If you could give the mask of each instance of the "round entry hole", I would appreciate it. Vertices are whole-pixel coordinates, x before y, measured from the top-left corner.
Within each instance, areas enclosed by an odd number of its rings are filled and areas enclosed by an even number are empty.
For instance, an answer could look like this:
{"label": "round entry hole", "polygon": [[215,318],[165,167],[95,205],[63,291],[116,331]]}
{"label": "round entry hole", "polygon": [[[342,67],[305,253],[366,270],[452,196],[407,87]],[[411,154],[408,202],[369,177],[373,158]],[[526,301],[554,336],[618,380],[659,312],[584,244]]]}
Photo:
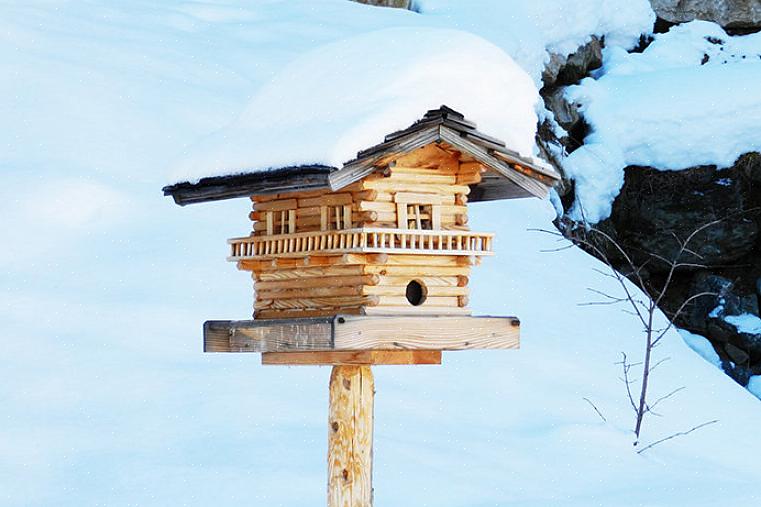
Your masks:
{"label": "round entry hole", "polygon": [[420,281],[414,280],[407,285],[406,290],[406,297],[409,303],[414,306],[418,306],[422,304],[426,299],[427,292],[425,287]]}

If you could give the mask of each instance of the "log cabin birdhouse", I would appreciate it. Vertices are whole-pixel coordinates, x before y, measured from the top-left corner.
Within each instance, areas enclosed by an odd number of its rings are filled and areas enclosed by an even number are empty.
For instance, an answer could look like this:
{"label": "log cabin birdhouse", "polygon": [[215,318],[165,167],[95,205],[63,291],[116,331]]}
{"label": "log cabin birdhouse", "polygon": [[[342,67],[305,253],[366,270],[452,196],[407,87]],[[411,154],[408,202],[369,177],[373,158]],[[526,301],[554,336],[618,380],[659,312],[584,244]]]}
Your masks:
{"label": "log cabin birdhouse", "polygon": [[493,233],[470,230],[468,223],[468,202],[536,196],[542,198],[559,178],[555,172],[510,150],[503,142],[478,131],[475,125],[457,112],[443,106],[427,112],[424,117],[409,128],[388,135],[382,143],[359,152],[356,158],[340,168],[320,166],[286,167],[235,175],[205,178],[195,183],[181,183],[163,188],[179,205],[237,197],[250,198],[253,202],[251,234],[230,240],[230,260],[254,276],[254,319],[277,319],[350,315],[468,315],[469,273],[482,256],[493,255]]}
{"label": "log cabin birdhouse", "polygon": [[468,206],[470,202],[544,196],[560,178],[554,170],[532,159],[522,157],[499,140],[481,132],[461,114],[444,106],[430,111],[409,128],[387,135],[382,143],[365,149],[341,167],[309,166],[270,168],[173,184],[162,189],[180,205],[240,197],[253,201],[250,233],[229,240],[229,260],[252,274],[254,285],[253,320],[207,321],[204,327],[204,350],[208,352],[261,352],[263,364],[334,364],[330,382],[330,406],[328,460],[328,504],[332,506],[371,506],[372,408],[374,389],[370,364],[440,364],[443,350],[518,348],[520,323],[516,317],[472,317],[468,304],[470,271],[485,256],[494,255],[494,234],[469,229]]}

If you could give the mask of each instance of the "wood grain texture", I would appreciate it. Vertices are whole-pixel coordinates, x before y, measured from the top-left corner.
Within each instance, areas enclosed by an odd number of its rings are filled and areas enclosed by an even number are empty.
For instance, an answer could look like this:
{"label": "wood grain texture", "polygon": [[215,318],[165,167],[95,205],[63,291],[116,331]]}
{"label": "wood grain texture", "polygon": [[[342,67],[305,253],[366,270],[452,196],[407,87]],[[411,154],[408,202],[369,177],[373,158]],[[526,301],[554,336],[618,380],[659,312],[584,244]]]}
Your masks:
{"label": "wood grain texture", "polygon": [[[204,326],[204,351],[209,352],[330,352],[425,351],[480,349],[518,349],[520,341],[520,323],[516,317],[475,317],[455,315],[422,316],[394,315],[339,315],[313,318],[233,321],[209,321]],[[460,308],[443,308],[438,311],[464,310]]]}
{"label": "wood grain texture", "polygon": [[331,374],[329,388],[328,449],[328,484],[327,501],[328,507],[371,507],[373,502],[372,478],[374,399],[374,380],[370,366],[333,366]]}

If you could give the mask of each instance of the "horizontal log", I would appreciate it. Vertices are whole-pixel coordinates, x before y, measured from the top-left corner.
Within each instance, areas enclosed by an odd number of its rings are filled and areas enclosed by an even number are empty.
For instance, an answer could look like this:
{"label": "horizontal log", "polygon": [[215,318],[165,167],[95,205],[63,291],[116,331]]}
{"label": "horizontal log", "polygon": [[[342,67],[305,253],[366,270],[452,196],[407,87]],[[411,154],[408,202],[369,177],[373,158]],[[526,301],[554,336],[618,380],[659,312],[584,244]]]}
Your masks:
{"label": "horizontal log", "polygon": [[296,299],[262,299],[257,296],[254,305],[254,310],[267,309],[316,309],[352,307],[369,306],[375,306],[379,304],[381,297],[377,296],[338,296],[334,297],[330,296]]}
{"label": "horizontal log", "polygon": [[270,272],[255,273],[256,281],[269,281],[306,278],[313,277],[340,276],[352,276],[370,274],[383,274],[381,273],[368,273],[364,272],[364,266],[359,265],[353,266],[330,266],[306,267],[298,269],[286,270],[281,270]]}
{"label": "horizontal log", "polygon": [[337,287],[343,287],[361,285],[368,285],[366,286],[378,285],[383,277],[376,275],[359,275],[357,276],[345,276],[323,277],[270,281],[257,281],[255,284],[255,290],[281,290],[297,288],[318,287],[328,286]]}
{"label": "horizontal log", "polygon": [[[393,303],[393,305],[402,305],[406,303],[406,297],[407,285],[410,279],[407,279],[407,284],[401,285],[385,285],[365,286],[360,289],[363,295],[392,296],[403,298],[399,303]],[[430,286],[426,285],[426,293],[428,297],[448,297],[467,296],[469,290],[467,287],[449,286]],[[387,304],[382,297],[380,305]],[[423,280],[415,279],[418,281],[425,283]],[[455,305],[445,305],[449,307]],[[462,307],[467,305],[458,305]],[[425,304],[429,304],[427,300]]]}
{"label": "horizontal log", "polygon": [[272,320],[295,319],[322,317],[333,317],[339,313],[343,315],[347,314],[356,315],[362,314],[362,309],[358,307],[356,308],[341,308],[340,311],[335,309],[307,310],[302,309],[294,310],[274,310],[270,309],[258,310],[254,312],[254,318],[256,322],[268,322]]}
{"label": "horizontal log", "polygon": [[[420,281],[427,287],[466,287],[468,284],[468,276],[443,276],[439,277],[423,276],[414,278]],[[378,277],[378,283],[373,285],[386,286],[395,286],[406,287],[410,280],[410,276],[382,276],[374,275]]]}
{"label": "horizontal log", "polygon": [[435,168],[413,167],[404,166],[396,164],[391,166],[384,171],[384,175],[393,175],[397,174],[406,175],[420,175],[424,177],[430,175],[456,175],[458,171],[453,167]]}
{"label": "horizontal log", "polygon": [[258,202],[254,203],[254,211],[279,211],[284,210],[293,209],[297,208],[297,199],[285,199],[283,200],[276,200],[264,202]]}
{"label": "horizontal log", "polygon": [[[439,297],[427,296],[420,307],[458,307],[458,297]],[[376,304],[371,306],[376,306],[380,307],[385,306],[394,306],[392,307],[409,305],[409,302],[405,295],[397,296],[387,296],[377,296],[377,300]]]}
{"label": "horizontal log", "polygon": [[381,179],[365,179],[353,184],[357,190],[364,190],[373,189],[388,192],[400,192],[427,193],[449,195],[458,193],[467,194],[470,192],[470,187],[461,185],[447,185],[419,184],[403,182],[394,182],[387,178]]}
{"label": "horizontal log", "polygon": [[424,173],[412,174],[405,174],[392,169],[388,173],[387,179],[394,182],[420,184],[449,185],[455,184],[457,179],[457,175],[448,175],[446,174],[433,172],[429,174]]}
{"label": "horizontal log", "polygon": [[297,288],[276,290],[264,289],[256,285],[255,290],[257,299],[265,300],[270,299],[304,299],[330,297],[361,296],[362,295],[377,295],[364,292],[361,285],[351,286],[331,286],[329,282],[319,287],[301,287]]}
{"label": "horizontal log", "polygon": [[406,306],[384,306],[366,307],[362,309],[362,313],[367,316],[438,316],[469,316],[471,312],[470,308],[457,307],[434,307],[422,305],[416,306],[404,305]]}
{"label": "horizontal log", "polygon": [[351,193],[336,193],[334,194],[330,194],[318,197],[306,198],[302,198],[298,199],[298,207],[301,208],[328,206],[334,206],[351,204],[353,200]]}

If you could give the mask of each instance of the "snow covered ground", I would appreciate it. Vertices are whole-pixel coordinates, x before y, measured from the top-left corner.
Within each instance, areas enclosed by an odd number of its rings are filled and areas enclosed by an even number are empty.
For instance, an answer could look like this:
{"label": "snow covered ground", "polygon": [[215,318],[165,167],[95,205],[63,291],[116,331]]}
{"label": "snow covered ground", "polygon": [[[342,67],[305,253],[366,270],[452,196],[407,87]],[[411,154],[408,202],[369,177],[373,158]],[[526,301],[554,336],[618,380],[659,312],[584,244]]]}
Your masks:
{"label": "snow covered ground", "polygon": [[[226,240],[248,228],[246,200],[180,208],[159,193],[168,169],[185,155],[187,146],[233,121],[261,84],[306,50],[349,36],[391,27],[452,27],[476,32],[506,50],[534,79],[528,60],[488,33],[510,33],[484,21],[475,28],[445,14],[455,3],[423,1],[424,14],[375,9],[343,1],[234,3],[167,2],[160,5],[136,1],[124,6],[100,1],[65,5],[27,2],[0,7],[0,95],[0,231],[0,316],[0,506],[320,505],[324,499],[328,368],[262,368],[254,355],[202,355],[199,328],[206,318],[245,318],[250,312],[251,292],[248,278],[225,262]],[[524,325],[521,351],[448,353],[441,367],[376,367],[375,497],[377,506],[726,505],[760,499],[761,405],[750,394],[688,348],[673,332],[656,353],[672,359],[655,370],[652,387],[655,397],[685,385],[686,389],[662,404],[663,417],[647,420],[642,437],[645,443],[717,418],[720,422],[637,455],[631,447],[633,421],[616,365],[622,351],[637,357],[641,331],[629,315],[607,307],[578,306],[595,297],[585,289],[615,290],[595,269],[600,265],[577,249],[541,252],[558,246],[553,237],[527,229],[551,227],[553,211],[547,202],[531,200],[473,205],[472,228],[498,232],[497,255],[474,271],[472,305],[479,314],[518,314]],[[589,3],[579,16],[598,15],[588,29],[613,25],[603,18],[626,10]],[[584,400],[591,399],[609,421],[605,424]],[[536,18],[514,20],[518,34]]]}

